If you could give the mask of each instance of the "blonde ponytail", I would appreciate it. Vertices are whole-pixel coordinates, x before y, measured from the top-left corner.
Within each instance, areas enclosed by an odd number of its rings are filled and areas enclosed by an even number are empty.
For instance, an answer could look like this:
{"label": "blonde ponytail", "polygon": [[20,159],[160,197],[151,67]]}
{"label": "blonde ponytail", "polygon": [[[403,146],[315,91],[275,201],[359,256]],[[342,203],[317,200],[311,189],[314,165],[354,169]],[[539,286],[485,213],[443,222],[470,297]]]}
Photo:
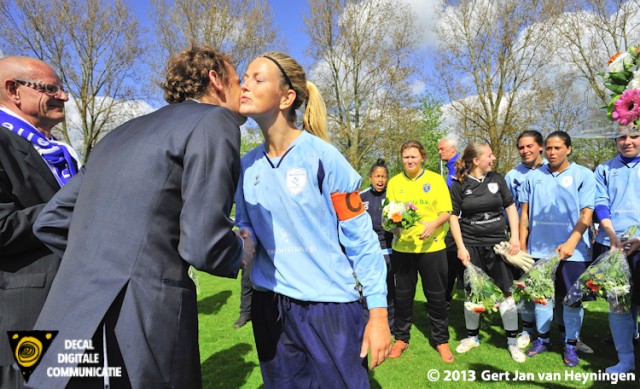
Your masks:
{"label": "blonde ponytail", "polygon": [[303,118],[303,129],[316,136],[328,142],[330,141],[327,129],[327,116],[325,103],[317,87],[311,82],[307,80],[306,85],[308,96],[305,108],[305,112]]}

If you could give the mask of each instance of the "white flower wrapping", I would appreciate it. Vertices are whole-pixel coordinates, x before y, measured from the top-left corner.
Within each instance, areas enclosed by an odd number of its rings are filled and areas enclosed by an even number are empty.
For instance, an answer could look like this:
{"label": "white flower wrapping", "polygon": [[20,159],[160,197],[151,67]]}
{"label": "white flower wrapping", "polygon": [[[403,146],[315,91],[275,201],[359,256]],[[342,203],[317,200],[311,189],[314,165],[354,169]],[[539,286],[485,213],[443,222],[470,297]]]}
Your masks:
{"label": "white flower wrapping", "polygon": [[387,205],[383,208],[383,212],[386,217],[390,217],[388,216],[396,213],[403,214],[407,211],[406,210],[405,203],[392,201]]}
{"label": "white flower wrapping", "polygon": [[[608,67],[608,72],[621,72],[625,69],[625,65],[631,65],[633,62],[633,58],[629,52],[624,52],[619,55]],[[628,69],[631,70],[636,70],[634,69]]]}

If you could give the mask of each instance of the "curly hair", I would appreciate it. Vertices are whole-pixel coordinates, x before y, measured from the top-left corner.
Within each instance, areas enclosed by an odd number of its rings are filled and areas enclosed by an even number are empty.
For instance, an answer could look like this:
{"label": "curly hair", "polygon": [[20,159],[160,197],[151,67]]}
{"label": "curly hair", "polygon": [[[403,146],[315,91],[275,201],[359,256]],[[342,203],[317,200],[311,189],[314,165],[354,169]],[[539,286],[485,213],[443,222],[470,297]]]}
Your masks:
{"label": "curly hair", "polygon": [[170,58],[166,68],[166,80],[161,84],[164,91],[164,99],[169,103],[178,103],[190,98],[194,99],[200,97],[205,94],[206,90],[210,83],[209,76],[209,71],[213,70],[218,74],[225,84],[228,82],[228,70],[234,68],[233,63],[229,57],[225,54],[216,49],[206,46],[193,46]]}

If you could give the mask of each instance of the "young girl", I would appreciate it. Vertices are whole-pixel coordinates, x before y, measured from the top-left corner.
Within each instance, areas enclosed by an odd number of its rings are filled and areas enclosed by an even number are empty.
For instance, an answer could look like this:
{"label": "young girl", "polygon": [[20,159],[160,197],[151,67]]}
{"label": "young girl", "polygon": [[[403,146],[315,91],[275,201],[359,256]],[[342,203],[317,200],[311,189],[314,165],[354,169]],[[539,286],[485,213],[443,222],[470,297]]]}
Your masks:
{"label": "young girl", "polygon": [[[360,176],[328,141],[324,103],[316,87],[308,81],[302,68],[294,59],[282,53],[273,52],[257,58],[250,64],[243,78],[240,113],[256,121],[264,135],[265,142],[243,157],[240,183],[237,195],[237,224],[250,230],[257,240],[256,255],[251,272],[251,279],[254,287],[251,316],[264,384],[266,388],[305,387],[369,387],[366,362],[367,349],[371,352],[370,368],[380,365],[388,354],[391,342],[386,306],[386,268],[372,224],[359,196]],[[305,107],[302,131],[295,127],[296,108]],[[370,313],[366,323],[358,290],[360,285]]]}
{"label": "young girl", "polygon": [[[595,181],[593,173],[585,167],[569,162],[568,157],[571,152],[571,138],[566,132],[557,131],[550,134],[545,141],[545,152],[548,163],[528,175],[522,190],[520,230],[521,246],[526,248],[533,257],[538,259],[558,253],[562,261],[559,266],[556,275],[556,320],[566,328],[564,356],[564,363],[571,368],[579,363],[576,347],[579,337],[584,312],[582,307],[571,307],[563,306],[562,301],[567,291],[588,266],[591,260],[591,243],[586,232],[591,222],[595,197]],[[551,321],[554,315],[553,304],[541,304],[525,303],[524,314],[534,313],[538,336],[526,354],[531,357],[548,350]]]}
{"label": "young girl", "polygon": [[[492,165],[495,158],[489,144],[473,143],[466,147],[463,154],[456,164],[456,178],[451,187],[451,194],[453,210],[450,220],[451,231],[458,250],[458,257],[465,266],[470,262],[483,270],[495,281],[497,286],[503,291],[506,298],[500,305],[499,310],[507,337],[509,353],[516,362],[524,362],[526,358],[516,343],[518,324],[517,308],[509,290],[513,283],[515,269],[500,258],[492,249],[495,244],[508,240],[506,232],[507,223],[503,214],[503,209],[508,217],[511,243],[510,254],[515,255],[519,252],[518,217],[514,201],[505,181],[501,175],[492,171]],[[480,345],[479,338],[480,314],[465,309],[464,314],[468,337],[464,339],[456,349],[457,353],[464,353]]]}
{"label": "young girl", "polygon": [[386,198],[386,192],[388,180],[388,170],[384,159],[378,158],[375,164],[372,165],[369,174],[369,178],[371,185],[360,193],[365,209],[372,219],[373,227],[379,240],[380,245],[387,267],[387,302],[388,320],[392,335],[394,334],[394,313],[395,283],[391,265],[391,258],[393,234],[382,227],[382,207]]}

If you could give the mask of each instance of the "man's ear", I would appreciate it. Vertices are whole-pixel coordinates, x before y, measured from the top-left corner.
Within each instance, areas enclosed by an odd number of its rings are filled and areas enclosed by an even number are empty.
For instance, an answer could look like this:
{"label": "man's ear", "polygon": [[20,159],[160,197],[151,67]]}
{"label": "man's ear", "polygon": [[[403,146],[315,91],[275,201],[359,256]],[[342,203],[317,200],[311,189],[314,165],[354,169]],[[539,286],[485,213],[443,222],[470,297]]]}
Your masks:
{"label": "man's ear", "polygon": [[280,109],[284,109],[292,107],[297,97],[297,93],[292,89],[290,89],[285,92],[284,93],[281,99],[280,105]]}
{"label": "man's ear", "polygon": [[9,100],[13,101],[14,104],[18,104],[20,100],[20,96],[17,92],[17,82],[13,80],[7,79],[9,80],[5,80],[3,87],[7,97]]}
{"label": "man's ear", "polygon": [[214,70],[210,70],[209,73],[209,79],[212,86],[217,95],[219,96],[224,93],[224,83],[222,79],[218,73]]}

